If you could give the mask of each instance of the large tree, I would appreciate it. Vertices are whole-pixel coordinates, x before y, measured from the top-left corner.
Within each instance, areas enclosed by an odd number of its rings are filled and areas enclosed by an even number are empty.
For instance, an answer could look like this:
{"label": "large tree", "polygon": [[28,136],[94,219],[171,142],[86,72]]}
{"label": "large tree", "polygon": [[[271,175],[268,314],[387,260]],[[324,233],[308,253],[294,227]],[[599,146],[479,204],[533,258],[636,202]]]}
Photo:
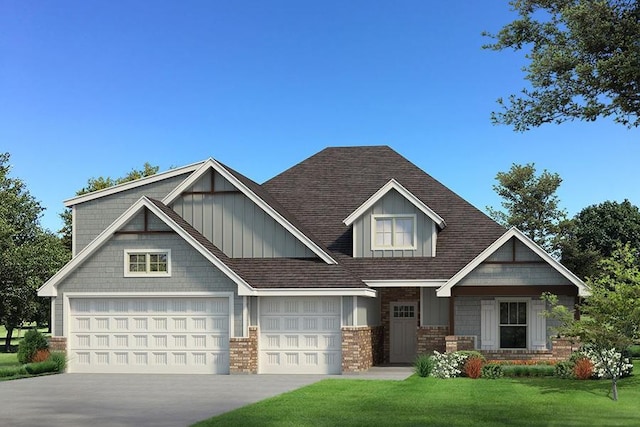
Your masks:
{"label": "large tree", "polygon": [[492,121],[513,126],[516,131],[524,131],[545,123],[559,123],[575,119],[593,121],[600,117],[612,117],[617,122],[630,127],[637,127],[640,123],[640,3],[635,0],[513,0],[509,3],[518,16],[514,21],[506,25],[496,34],[484,33],[496,41],[484,47],[499,51],[506,49],[526,52],[527,63],[523,68],[530,85],[517,95],[511,95],[507,101],[499,99],[502,111],[492,113]]}
{"label": "large tree", "polygon": [[39,220],[43,209],[27,189],[21,180],[10,176],[9,153],[0,154],[0,322],[5,326],[7,333],[5,344],[5,351],[9,351],[13,330],[25,322],[36,321],[39,305],[35,290],[68,260],[68,254],[58,237],[40,227]]}
{"label": "large tree", "polygon": [[[128,173],[120,178],[102,177],[93,177],[88,179],[86,186],[76,192],[77,196],[101,190],[138,179],[156,174],[159,170],[159,166],[153,166],[146,161],[140,170],[133,169]],[[60,216],[63,221],[63,227],[60,231],[65,246],[71,251],[72,249],[72,214],[70,209],[66,209]]]}
{"label": "large tree", "polygon": [[516,227],[531,239],[549,252],[553,252],[555,248],[554,241],[566,217],[566,212],[559,208],[559,201],[556,192],[562,181],[558,173],[551,173],[546,170],[536,176],[536,166],[532,163],[524,165],[513,164],[509,172],[499,172],[496,176],[497,184],[492,187],[503,200],[501,203],[504,210],[496,210],[487,206],[488,212],[492,218],[507,228]]}
{"label": "large tree", "polygon": [[599,261],[595,276],[587,279],[586,284],[590,294],[580,306],[582,316],[576,321],[566,307],[557,304],[557,298],[547,295],[546,297],[554,306],[549,315],[561,321],[559,332],[565,335],[577,337],[603,367],[607,377],[611,378],[613,399],[618,400],[617,381],[623,372],[624,358],[614,356],[623,354],[634,341],[640,339],[640,268],[637,259],[640,253],[628,243],[625,245],[617,244],[611,255]]}
{"label": "large tree", "polygon": [[629,243],[634,250],[640,251],[640,209],[627,200],[621,202],[607,201],[589,206],[581,210],[571,221],[566,229],[560,245],[562,253],[562,263],[582,278],[594,275],[596,271],[596,264],[601,259],[611,256],[620,243],[624,244]]}

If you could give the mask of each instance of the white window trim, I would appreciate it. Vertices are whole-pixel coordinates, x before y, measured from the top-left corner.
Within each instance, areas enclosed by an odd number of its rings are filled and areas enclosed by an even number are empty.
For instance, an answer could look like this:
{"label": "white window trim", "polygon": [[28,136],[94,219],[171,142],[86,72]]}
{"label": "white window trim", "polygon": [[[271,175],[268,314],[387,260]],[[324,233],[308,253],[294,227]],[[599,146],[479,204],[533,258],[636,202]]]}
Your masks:
{"label": "white window trim", "polygon": [[[371,250],[417,250],[417,214],[371,214]],[[394,246],[392,241],[392,246],[378,246],[376,243],[376,219],[393,219],[392,226],[392,240],[395,239],[395,219],[403,219],[405,218],[410,218],[413,222],[413,245],[409,246]]]}
{"label": "white window trim", "polygon": [[[524,298],[495,298],[496,304],[496,322],[497,333],[496,337],[497,341],[497,350],[531,350],[531,298]],[[517,326],[526,326],[526,346],[523,348],[509,348],[500,346],[500,329],[501,325],[500,320],[500,303],[504,303],[513,302],[526,303],[527,307],[526,313],[527,315],[527,321],[526,325],[514,325]]]}
{"label": "white window trim", "polygon": [[[124,252],[124,277],[171,277],[171,249],[126,249]],[[148,268],[149,264],[149,255],[156,254],[167,254],[167,272],[152,272],[148,271],[142,272],[133,272],[129,271],[129,255],[133,254],[143,254],[147,255],[146,260]]]}

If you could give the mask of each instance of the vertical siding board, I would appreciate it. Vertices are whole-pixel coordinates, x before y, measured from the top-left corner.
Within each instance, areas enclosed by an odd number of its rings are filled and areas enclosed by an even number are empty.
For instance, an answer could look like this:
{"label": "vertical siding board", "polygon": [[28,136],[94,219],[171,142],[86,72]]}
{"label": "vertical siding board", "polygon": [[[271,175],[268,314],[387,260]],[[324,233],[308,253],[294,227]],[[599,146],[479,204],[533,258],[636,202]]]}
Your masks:
{"label": "vertical siding board", "polygon": [[233,204],[232,214],[233,218],[233,229],[232,233],[233,237],[232,242],[233,245],[232,250],[232,257],[242,257],[243,251],[242,253],[243,237],[242,233],[243,231],[244,205],[244,196],[237,194],[232,194]]}
{"label": "vertical siding board", "polygon": [[254,252],[253,241],[253,235],[256,233],[252,230],[255,229],[254,212],[254,203],[245,197],[244,200],[244,210],[243,233],[243,241],[242,256],[250,258],[258,255]]}
{"label": "vertical siding board", "polygon": [[233,219],[232,214],[233,204],[233,200],[232,196],[228,195],[221,195],[220,197],[222,201],[222,247],[220,248],[226,255],[231,255],[230,251],[232,247],[233,237]]}
{"label": "vertical siding board", "polygon": [[274,221],[270,216],[264,215],[264,231],[263,252],[263,256],[267,258],[274,257]]}
{"label": "vertical siding board", "polygon": [[253,211],[253,216],[252,220],[253,228],[252,238],[253,254],[254,257],[260,258],[264,256],[264,215],[263,211],[256,206],[254,206]]}

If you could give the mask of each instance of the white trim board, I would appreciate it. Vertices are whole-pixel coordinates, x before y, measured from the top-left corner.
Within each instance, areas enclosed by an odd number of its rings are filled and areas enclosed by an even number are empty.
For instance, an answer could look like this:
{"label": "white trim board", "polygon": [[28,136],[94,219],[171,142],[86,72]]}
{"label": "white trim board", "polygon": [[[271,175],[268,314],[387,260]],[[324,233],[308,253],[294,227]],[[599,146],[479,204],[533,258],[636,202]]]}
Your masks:
{"label": "white trim board", "polygon": [[437,224],[440,228],[444,228],[446,224],[443,218],[430,208],[423,202],[394,179],[392,179],[377,191],[368,199],[346,218],[343,221],[345,225],[350,226],[369,209],[390,191],[395,190]]}
{"label": "white trim board", "polygon": [[320,296],[361,296],[375,298],[378,292],[372,289],[360,288],[283,288],[261,289],[254,289],[254,290],[249,293],[243,290],[239,289],[239,295],[242,296]]}
{"label": "white trim board", "polygon": [[326,252],[273,208],[239,180],[230,172],[214,159],[210,158],[197,167],[199,168],[167,195],[162,201],[165,205],[170,205],[185,191],[189,188],[210,169],[216,171],[278,223],[295,237],[315,254],[328,264],[337,264],[337,262]]}
{"label": "white trim board", "polygon": [[439,288],[445,285],[447,281],[446,279],[409,279],[405,280],[364,280],[365,284],[373,288],[388,287],[420,287]]}
{"label": "white trim board", "polygon": [[514,227],[507,231],[474,259],[457,273],[444,285],[437,290],[436,294],[440,297],[451,297],[451,288],[458,283],[469,274],[491,255],[505,244],[512,238],[516,238],[545,261],[553,268],[578,288],[578,296],[588,296],[589,293],[583,281],[552,257],[547,252],[516,228]]}

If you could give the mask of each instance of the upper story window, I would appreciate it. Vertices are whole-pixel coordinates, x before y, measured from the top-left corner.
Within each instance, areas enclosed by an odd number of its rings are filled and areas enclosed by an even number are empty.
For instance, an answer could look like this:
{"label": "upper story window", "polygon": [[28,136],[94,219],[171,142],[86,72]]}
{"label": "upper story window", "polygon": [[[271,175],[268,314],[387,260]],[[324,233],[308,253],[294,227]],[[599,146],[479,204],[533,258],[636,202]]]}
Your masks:
{"label": "upper story window", "polygon": [[416,215],[372,215],[372,250],[411,250],[416,249]]}
{"label": "upper story window", "polygon": [[171,255],[170,250],[126,250],[124,255],[124,268],[125,276],[129,277],[134,276],[156,277],[171,276]]}

